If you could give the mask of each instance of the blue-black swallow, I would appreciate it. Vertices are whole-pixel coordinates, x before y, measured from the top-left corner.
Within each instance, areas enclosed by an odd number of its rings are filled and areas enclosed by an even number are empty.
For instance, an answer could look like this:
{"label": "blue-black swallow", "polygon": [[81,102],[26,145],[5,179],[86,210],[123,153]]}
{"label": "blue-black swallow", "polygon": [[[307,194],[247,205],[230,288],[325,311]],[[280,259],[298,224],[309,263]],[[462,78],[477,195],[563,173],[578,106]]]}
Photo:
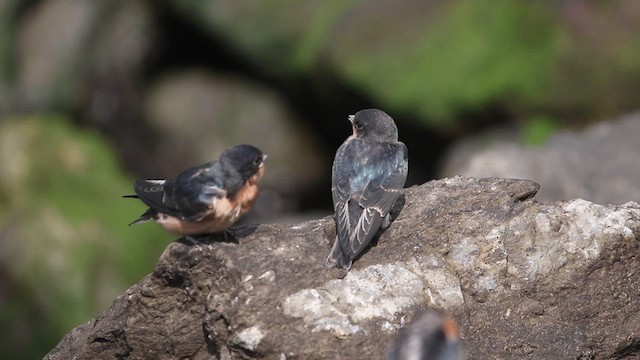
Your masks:
{"label": "blue-black swallow", "polygon": [[459,347],[459,336],[457,327],[455,323],[451,318],[440,313],[434,310],[429,310],[419,316],[409,327],[402,329],[393,344],[387,356],[387,360],[461,360],[464,358],[462,352]]}
{"label": "blue-black swallow", "polygon": [[162,225],[164,229],[172,233],[185,236],[193,240],[192,236],[223,232],[243,215],[251,209],[258,195],[258,183],[264,173],[266,156],[256,147],[249,145],[236,145],[225,150],[217,160],[187,169],[179,174],[175,179],[147,180],[139,180],[134,183],[135,195],[125,196],[138,198],[149,207],[141,216],[130,224],[131,225],[153,220]]}
{"label": "blue-black swallow", "polygon": [[398,140],[398,131],[394,120],[385,112],[375,109],[366,109],[348,117],[352,125],[353,133],[337,150],[332,169],[332,193],[337,234],[332,250],[325,262],[325,266],[330,267],[337,266],[340,270],[340,278],[344,277],[350,269],[353,259],[363,251],[380,228],[386,228],[390,222],[389,213],[406,181],[408,166],[408,152],[406,146]]}

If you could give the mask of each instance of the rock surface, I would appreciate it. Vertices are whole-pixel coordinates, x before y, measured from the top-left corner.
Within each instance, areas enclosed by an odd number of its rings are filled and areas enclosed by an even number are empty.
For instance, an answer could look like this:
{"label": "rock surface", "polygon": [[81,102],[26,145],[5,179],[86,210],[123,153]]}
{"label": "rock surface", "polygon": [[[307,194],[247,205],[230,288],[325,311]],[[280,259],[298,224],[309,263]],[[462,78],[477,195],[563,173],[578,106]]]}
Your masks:
{"label": "rock surface", "polygon": [[358,259],[344,280],[336,280],[336,271],[321,266],[336,233],[330,217],[294,225],[262,225],[235,229],[236,242],[216,242],[193,246],[178,242],[171,244],[160,258],[156,270],[115,300],[112,306],[96,318],[74,329],[45,358],[49,359],[92,359],[96,358],[159,359],[230,359],[253,358],[282,359],[383,359],[398,329],[427,307],[438,307],[449,313],[460,324],[463,347],[469,359],[539,358],[554,359],[604,359],[640,357],[640,206],[636,203],[602,206],[581,200],[547,203],[535,202],[538,184],[526,180],[453,177],[407,189],[394,210],[397,218],[374,246]]}

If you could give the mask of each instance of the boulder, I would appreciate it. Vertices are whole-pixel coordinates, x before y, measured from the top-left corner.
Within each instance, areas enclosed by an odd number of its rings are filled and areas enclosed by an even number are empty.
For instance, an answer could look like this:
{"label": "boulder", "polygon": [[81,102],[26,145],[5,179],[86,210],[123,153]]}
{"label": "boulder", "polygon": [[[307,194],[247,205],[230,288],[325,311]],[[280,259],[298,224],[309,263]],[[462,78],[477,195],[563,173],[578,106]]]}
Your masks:
{"label": "boulder", "polygon": [[602,206],[579,199],[561,202],[539,203],[533,198],[540,186],[530,180],[453,177],[406,189],[393,210],[394,222],[356,262],[344,280],[337,279],[337,270],[324,268],[322,264],[332,245],[336,230],[331,217],[290,225],[260,225],[240,227],[231,232],[236,241],[214,241],[196,246],[177,241],[166,249],[153,272],[116,299],[111,307],[94,319],[70,332],[45,359],[92,359],[96,358],[159,359],[180,358],[205,359],[383,359],[398,330],[427,308],[434,307],[445,311],[459,323],[464,351],[469,359],[570,358],[590,359],[629,358],[640,355],[640,205],[633,203]]}
{"label": "boulder", "polygon": [[640,168],[637,161],[637,156],[640,152],[640,142],[636,136],[640,131],[640,113],[632,113],[617,120],[597,124],[581,131],[563,131],[549,138],[546,143],[538,147],[520,145],[501,135],[501,140],[488,144],[485,139],[479,138],[459,143],[448,154],[441,176],[459,175],[477,177],[503,177],[531,179],[541,184],[541,190],[537,197],[542,201],[561,200],[580,198],[601,204],[612,204],[640,200]]}

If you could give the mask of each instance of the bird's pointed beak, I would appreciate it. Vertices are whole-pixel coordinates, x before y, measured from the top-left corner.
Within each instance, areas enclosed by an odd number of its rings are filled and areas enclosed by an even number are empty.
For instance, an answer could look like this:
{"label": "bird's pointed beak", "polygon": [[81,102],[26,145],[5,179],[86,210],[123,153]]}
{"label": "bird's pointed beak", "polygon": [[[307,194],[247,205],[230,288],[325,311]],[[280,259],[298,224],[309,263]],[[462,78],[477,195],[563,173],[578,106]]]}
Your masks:
{"label": "bird's pointed beak", "polygon": [[356,115],[350,115],[348,116],[348,120],[349,120],[352,125],[355,117],[355,116]]}
{"label": "bird's pointed beak", "polygon": [[266,159],[268,158],[268,155],[267,154],[263,154],[263,162],[267,160]]}

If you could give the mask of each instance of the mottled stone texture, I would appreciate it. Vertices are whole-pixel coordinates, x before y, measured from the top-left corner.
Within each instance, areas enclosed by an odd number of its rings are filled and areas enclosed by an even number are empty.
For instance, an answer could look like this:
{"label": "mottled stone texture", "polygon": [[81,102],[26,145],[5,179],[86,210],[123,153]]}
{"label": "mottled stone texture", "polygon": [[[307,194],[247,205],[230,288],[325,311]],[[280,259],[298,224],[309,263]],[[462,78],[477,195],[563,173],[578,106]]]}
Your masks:
{"label": "mottled stone texture", "polygon": [[204,245],[171,244],[161,257],[155,271],[115,300],[111,307],[95,319],[71,331],[46,359],[145,358],[241,359],[245,358],[290,359],[382,359],[398,329],[408,323],[417,312],[431,306],[443,309],[459,322],[465,352],[470,359],[604,359],[637,358],[640,354],[640,206],[635,203],[601,206],[581,200],[540,204],[533,199],[539,185],[527,180],[453,177],[406,189],[394,211],[397,218],[374,246],[361,256],[345,279],[336,279],[337,271],[321,266],[336,234],[331,217],[294,225],[263,225],[236,229],[237,242],[214,242]]}

